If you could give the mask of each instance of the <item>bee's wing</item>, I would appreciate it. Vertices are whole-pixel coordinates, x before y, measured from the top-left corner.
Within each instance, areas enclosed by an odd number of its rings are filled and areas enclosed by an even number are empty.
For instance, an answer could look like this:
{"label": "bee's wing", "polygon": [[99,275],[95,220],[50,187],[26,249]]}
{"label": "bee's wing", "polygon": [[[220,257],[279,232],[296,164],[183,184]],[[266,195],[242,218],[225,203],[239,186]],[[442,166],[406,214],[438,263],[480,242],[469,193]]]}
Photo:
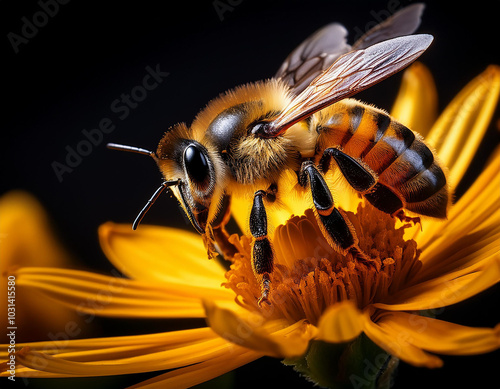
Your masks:
{"label": "bee's wing", "polygon": [[311,82],[316,77],[331,66],[340,56],[352,50],[363,49],[380,42],[400,36],[412,34],[419,26],[424,6],[421,2],[404,8],[369,30],[356,41],[352,48],[347,42],[347,30],[341,25],[337,23],[330,24],[317,31],[300,44],[285,60],[274,77],[279,78],[290,86],[292,94],[300,94]]}
{"label": "bee's wing", "polygon": [[330,66],[339,56],[348,52],[352,48],[346,42],[347,31],[343,26],[337,23],[332,23],[320,29],[310,36],[291,52],[285,60],[276,74],[274,78],[280,78],[292,88],[294,93],[299,93],[308,86],[312,80]]}
{"label": "bee's wing", "polygon": [[269,138],[278,136],[292,125],[306,118],[315,112],[340,100],[350,96],[375,84],[404,68],[416,59],[426,50],[433,40],[432,35],[420,34],[391,39],[360,50],[351,51],[338,58],[329,68],[313,80],[310,85],[294,98],[276,118],[255,130],[260,136]]}
{"label": "bee's wing", "polygon": [[390,39],[401,36],[413,34],[419,26],[421,21],[421,16],[426,5],[422,3],[417,3],[406,7],[397,12],[379,24],[372,28],[358,39],[352,46],[352,50],[364,49],[377,43]]}

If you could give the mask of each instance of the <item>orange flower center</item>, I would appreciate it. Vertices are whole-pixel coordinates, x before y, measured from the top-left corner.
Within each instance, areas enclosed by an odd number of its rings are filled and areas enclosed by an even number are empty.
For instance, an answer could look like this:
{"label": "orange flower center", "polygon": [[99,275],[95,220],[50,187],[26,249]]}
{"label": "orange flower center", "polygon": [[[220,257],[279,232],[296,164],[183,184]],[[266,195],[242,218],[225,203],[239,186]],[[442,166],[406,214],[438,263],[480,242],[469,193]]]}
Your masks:
{"label": "orange flower center", "polygon": [[408,225],[396,228],[396,221],[390,216],[375,209],[370,204],[359,204],[357,212],[346,212],[358,235],[360,249],[372,258],[374,266],[367,265],[357,260],[350,254],[343,256],[331,248],[321,233],[312,210],[306,210],[305,216],[294,216],[276,229],[273,241],[275,252],[275,264],[271,279],[270,303],[258,307],[257,302],[261,294],[260,284],[253,274],[250,254],[251,240],[246,236],[233,235],[230,240],[240,250],[232,259],[233,263],[226,275],[227,281],[223,285],[237,293],[236,301],[242,306],[250,310],[258,311],[269,319],[285,318],[292,323],[305,318],[316,325],[322,313],[328,306],[344,300],[351,300],[361,309],[374,302],[387,300],[388,296],[407,284],[413,274],[417,273],[421,265],[419,258],[420,253],[414,240],[403,240],[404,230]]}

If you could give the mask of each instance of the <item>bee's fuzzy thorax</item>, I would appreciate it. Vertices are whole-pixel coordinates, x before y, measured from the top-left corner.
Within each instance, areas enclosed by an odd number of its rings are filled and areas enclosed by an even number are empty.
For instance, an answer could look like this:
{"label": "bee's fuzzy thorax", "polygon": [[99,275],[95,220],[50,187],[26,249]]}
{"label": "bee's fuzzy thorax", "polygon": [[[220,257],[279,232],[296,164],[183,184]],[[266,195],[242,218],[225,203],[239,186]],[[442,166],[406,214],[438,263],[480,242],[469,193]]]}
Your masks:
{"label": "bee's fuzzy thorax", "polygon": [[275,79],[270,79],[265,81],[260,81],[253,83],[248,83],[227,91],[221,94],[216,98],[210,101],[203,110],[201,110],[194,120],[191,126],[193,130],[193,136],[203,137],[205,132],[217,115],[218,115],[226,109],[230,107],[249,102],[259,102],[263,104],[254,105],[253,110],[248,111],[248,117],[257,118],[269,111],[280,111],[290,102],[291,98],[288,87],[282,81]]}
{"label": "bee's fuzzy thorax", "polygon": [[[221,149],[231,174],[228,183],[232,182],[245,185],[253,185],[257,182],[277,182],[282,171],[287,168],[298,169],[298,161],[300,157],[295,141],[298,136],[293,136],[293,130],[287,135],[273,139],[265,139],[248,134],[248,129],[256,122],[269,117],[283,110],[291,100],[289,89],[282,81],[275,79],[242,85],[226,92],[209,102],[205,108],[200,112],[191,125],[192,138],[203,144],[210,150]],[[211,129],[219,119],[229,117],[238,114],[238,120],[231,129],[230,141],[227,147],[221,148],[220,139],[214,140],[214,133]],[[218,137],[221,130],[216,130]]]}

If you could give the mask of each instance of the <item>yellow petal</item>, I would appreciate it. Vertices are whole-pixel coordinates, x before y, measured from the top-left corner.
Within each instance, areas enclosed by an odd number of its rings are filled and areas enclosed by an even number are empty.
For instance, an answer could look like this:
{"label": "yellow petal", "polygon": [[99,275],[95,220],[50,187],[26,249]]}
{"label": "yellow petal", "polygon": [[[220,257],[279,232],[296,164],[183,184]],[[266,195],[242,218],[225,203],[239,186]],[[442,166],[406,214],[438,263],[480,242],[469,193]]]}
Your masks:
{"label": "yellow petal", "polygon": [[491,65],[485,71],[469,83],[456,97],[449,105],[432,128],[426,140],[436,148],[439,157],[444,166],[448,166],[450,170],[449,179],[450,187],[454,189],[462,177],[474,156],[494,113],[500,91],[500,67]]}
{"label": "yellow petal", "polygon": [[443,222],[437,222],[430,226],[425,223],[424,230],[417,238],[418,245],[423,251],[422,262],[429,268],[446,266],[450,261],[446,252],[454,248],[450,247],[459,244],[464,239],[471,239],[470,235],[477,235],[477,231],[494,229],[500,225],[500,216],[498,212],[500,208],[500,174],[500,153],[496,153],[491,163],[481,174],[458,202],[451,207],[448,220]]}
{"label": "yellow petal", "polygon": [[[25,266],[72,267],[72,258],[54,237],[47,214],[37,200],[30,194],[20,191],[13,191],[1,196],[0,201],[0,289],[7,292],[8,276],[14,276],[14,269]],[[18,287],[15,291],[16,303],[16,321],[19,326],[17,333],[17,341],[45,338],[48,333],[57,333],[64,330],[64,324],[71,321],[79,323],[82,319],[62,305],[54,304],[45,297],[39,296],[35,298],[28,292]],[[8,299],[6,295],[0,302],[0,312],[7,312]],[[0,324],[3,329],[7,327],[7,315],[0,315]]]}
{"label": "yellow petal", "polygon": [[[44,357],[52,355],[61,360],[59,368],[51,367],[43,368],[48,371],[44,375],[41,371],[43,365],[35,366],[30,362],[25,362],[34,368],[22,367],[19,362],[16,367],[16,375],[24,377],[31,377],[75,374],[81,376],[115,374],[121,374],[119,365],[136,364],[132,369],[139,371],[146,369],[155,370],[156,360],[150,364],[149,360],[162,357],[163,361],[175,367],[182,366],[192,360],[193,356],[198,361],[203,360],[215,347],[225,343],[213,331],[206,327],[196,329],[144,335],[76,340],[57,339],[57,340],[16,345],[21,349],[21,354],[26,355],[28,350],[42,352],[35,357],[47,360],[47,364],[52,364],[51,360]],[[92,365],[101,362],[105,365],[100,372],[92,370]],[[8,359],[8,355],[2,355],[0,358],[4,360]],[[66,364],[67,361],[87,363]],[[0,375],[5,377],[9,373],[4,373]]]}
{"label": "yellow petal", "polygon": [[237,351],[233,351],[222,356],[197,364],[178,369],[158,376],[130,387],[127,389],[134,389],[138,388],[147,389],[162,389],[166,388],[173,389],[182,389],[189,388],[212,379],[253,361],[264,355],[251,350],[240,349]]}
{"label": "yellow petal", "polygon": [[364,318],[362,312],[358,310],[354,303],[350,301],[344,301],[344,302],[332,305],[325,310],[320,319],[318,325],[318,333],[317,338],[328,342],[336,343],[347,342],[354,339],[362,332],[364,324]]}
{"label": "yellow petal", "polygon": [[437,90],[432,76],[429,70],[421,62],[416,62],[404,72],[400,89],[391,111],[391,115],[402,123],[425,137],[429,131],[437,116]]}
{"label": "yellow petal", "polygon": [[410,343],[417,347],[428,351],[442,354],[457,355],[464,355],[477,354],[489,352],[500,348],[500,324],[496,329],[488,328],[474,328],[455,324],[444,321],[405,312],[392,312],[384,315],[377,324],[405,339]]}
{"label": "yellow petal", "polygon": [[32,266],[47,266],[62,267],[70,265],[72,261],[69,255],[56,240],[52,234],[48,218],[44,210],[35,198],[26,192],[14,191],[8,193],[0,198],[0,210],[2,216],[0,220],[0,236],[2,248],[0,252],[0,270],[3,274],[9,267]]}
{"label": "yellow petal", "polygon": [[383,316],[378,318],[376,322],[369,320],[366,321],[364,332],[371,340],[384,350],[406,362],[416,366],[421,366],[431,368],[441,367],[443,363],[441,359],[433,355],[426,352],[410,343],[406,333],[399,333],[393,329],[390,325],[387,325],[387,321]]}
{"label": "yellow petal", "polygon": [[[26,377],[71,375],[80,377],[106,375],[127,374],[176,368],[202,362],[238,351],[239,347],[227,342],[218,336],[210,329],[205,327],[196,329],[144,335],[76,340],[41,342],[17,345],[23,348],[17,357],[16,375]],[[0,376],[5,376],[9,373],[2,373]]]}
{"label": "yellow petal", "polygon": [[315,336],[316,332],[316,328],[303,321],[288,325],[287,321],[281,320],[267,322],[263,316],[246,310],[236,311],[218,306],[210,301],[205,300],[204,305],[207,316],[207,321],[212,329],[220,336],[234,343],[246,348],[261,352],[267,355],[282,358],[296,357],[302,355],[307,349],[309,340]]}
{"label": "yellow petal", "polygon": [[[132,374],[178,368],[202,362],[225,355],[241,348],[218,337],[212,337],[198,341],[178,345],[169,349],[165,347],[158,347],[150,352],[136,353],[129,352],[129,356],[107,359],[93,360],[86,362],[75,361],[82,353],[75,352],[63,358],[59,356],[53,356],[46,353],[30,350],[17,358],[18,362],[24,366],[36,370],[40,370],[58,374],[69,374],[76,377]],[[110,353],[108,358],[114,354]]]}
{"label": "yellow petal", "polygon": [[136,231],[132,231],[129,225],[122,225],[110,223],[106,223],[99,227],[99,234],[101,246],[110,261],[123,273],[131,278],[151,283],[166,283],[177,284],[181,283],[190,286],[196,285],[219,290],[221,284],[224,280],[225,269],[216,261],[207,259],[207,253],[204,247],[201,237],[192,233],[173,228],[160,227],[143,225]]}
{"label": "yellow petal", "polygon": [[498,252],[498,243],[500,240],[500,209],[493,214],[484,214],[484,222],[477,228],[472,227],[469,233],[457,236],[455,240],[453,236],[448,236],[444,239],[438,239],[441,246],[431,245],[427,253],[424,251],[422,258],[423,265],[418,275],[418,280],[424,280],[436,277],[445,273],[473,265],[478,262],[493,255]]}
{"label": "yellow petal", "polygon": [[394,311],[405,310],[421,310],[437,308],[454,304],[467,299],[490,287],[500,281],[500,256],[496,249],[487,259],[479,262],[472,266],[450,273],[441,276],[434,279],[411,286],[395,294],[392,300],[386,303],[378,303],[373,305],[377,308]]}
{"label": "yellow petal", "polygon": [[[51,355],[57,355],[73,361],[91,361],[117,359],[144,354],[150,352],[178,348],[197,343],[203,343],[209,340],[219,338],[209,327],[202,327],[193,329],[141,335],[112,337],[93,338],[85,339],[58,339],[47,341],[24,343],[19,343],[15,345],[20,348],[28,348],[33,351],[39,351]],[[5,359],[8,355],[7,347],[0,349],[0,358]]]}
{"label": "yellow petal", "polygon": [[216,290],[195,286],[189,287],[167,284],[161,285],[115,277],[104,276],[88,272],[62,269],[24,268],[17,272],[17,285],[30,291],[39,292],[75,310],[87,320],[94,316],[152,318],[172,318],[205,317],[201,302],[201,298],[211,295],[215,299],[232,299],[231,293],[223,288]]}

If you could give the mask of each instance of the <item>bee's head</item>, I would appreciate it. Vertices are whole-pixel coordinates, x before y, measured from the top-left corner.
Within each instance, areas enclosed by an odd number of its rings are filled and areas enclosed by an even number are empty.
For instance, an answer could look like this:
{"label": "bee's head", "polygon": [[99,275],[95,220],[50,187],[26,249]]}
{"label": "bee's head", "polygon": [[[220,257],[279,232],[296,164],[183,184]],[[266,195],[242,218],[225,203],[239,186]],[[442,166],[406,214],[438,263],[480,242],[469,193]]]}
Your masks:
{"label": "bee's head", "polygon": [[[274,162],[280,160],[271,153],[254,153],[252,139],[245,141],[252,129],[259,121],[268,119],[270,115],[280,111],[286,104],[289,98],[286,86],[275,79],[239,87],[211,101],[197,116],[189,128],[183,123],[177,124],[169,128],[161,139],[155,152],[128,146],[110,144],[109,148],[135,152],[151,156],[157,164],[165,180],[138,216],[133,227],[135,228],[155,200],[166,187],[170,187],[196,230],[203,235],[210,231],[210,226],[218,226],[229,213],[229,195],[226,195],[226,187],[230,182],[233,174],[239,182],[252,181],[252,169],[248,169],[248,165],[268,166],[266,162],[259,161],[263,154]],[[243,167],[238,152],[246,153],[251,157]],[[261,146],[264,141],[260,140]]]}
{"label": "bee's head", "polygon": [[165,188],[170,187],[196,230],[201,234],[205,233],[207,222],[214,212],[209,209],[215,195],[219,199],[216,203],[222,202],[220,190],[216,190],[216,176],[217,166],[214,162],[214,155],[210,153],[206,146],[196,140],[192,139],[187,128],[184,124],[178,124],[169,129],[160,141],[156,153],[145,149],[111,143],[106,146],[112,149],[132,152],[150,156],[155,160],[164,178],[162,185],[157,190],[137,217],[132,227],[135,229],[151,206]]}
{"label": "bee's head", "polygon": [[201,234],[205,233],[206,223],[214,217],[215,210],[211,210],[212,201],[218,203],[222,195],[219,182],[221,175],[222,163],[216,152],[212,151],[212,146],[201,140],[195,140],[186,125],[182,123],[174,126],[167,131],[159,143],[157,150],[157,163],[164,178],[168,181],[179,180],[180,184],[172,188],[175,195],[196,230]]}

